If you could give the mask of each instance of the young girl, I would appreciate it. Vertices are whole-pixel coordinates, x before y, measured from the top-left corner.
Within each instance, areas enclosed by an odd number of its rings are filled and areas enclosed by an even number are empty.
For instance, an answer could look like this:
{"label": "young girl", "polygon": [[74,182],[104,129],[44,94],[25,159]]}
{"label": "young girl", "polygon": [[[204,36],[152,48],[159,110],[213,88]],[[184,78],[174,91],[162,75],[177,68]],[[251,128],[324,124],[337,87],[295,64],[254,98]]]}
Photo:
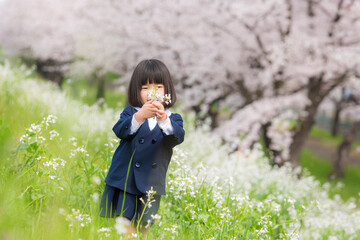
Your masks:
{"label": "young girl", "polygon": [[[136,67],[132,75],[128,90],[128,99],[129,105],[122,112],[118,121],[112,129],[121,140],[113,156],[111,165],[105,181],[106,185],[100,204],[100,216],[111,217],[122,216],[124,221],[147,224],[153,222],[151,215],[155,215],[159,208],[161,194],[165,195],[165,185],[166,175],[173,151],[173,147],[183,142],[185,133],[181,115],[170,112],[169,108],[176,102],[176,95],[169,71],[163,62],[155,59],[142,60]],[[167,103],[149,99],[149,92],[154,89],[162,96],[169,94],[171,98]],[[150,189],[155,190],[154,201],[144,210],[144,203],[148,201],[147,197]],[[133,234],[136,228],[133,224],[129,229]],[[142,232],[146,235],[146,230],[142,227]]]}

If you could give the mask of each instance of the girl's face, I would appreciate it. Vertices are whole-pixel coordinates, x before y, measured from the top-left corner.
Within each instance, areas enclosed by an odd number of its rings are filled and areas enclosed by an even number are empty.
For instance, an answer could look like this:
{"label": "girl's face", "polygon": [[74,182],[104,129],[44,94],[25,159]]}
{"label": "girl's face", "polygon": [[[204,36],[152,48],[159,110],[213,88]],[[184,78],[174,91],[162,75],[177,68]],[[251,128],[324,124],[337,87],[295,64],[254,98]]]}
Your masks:
{"label": "girl's face", "polygon": [[165,92],[165,89],[163,84],[150,83],[146,83],[148,84],[142,86],[142,88],[140,92],[141,100],[142,100],[142,104],[146,103],[149,100],[148,97],[149,92],[154,88],[157,88],[157,93],[158,93],[162,96],[164,96]]}

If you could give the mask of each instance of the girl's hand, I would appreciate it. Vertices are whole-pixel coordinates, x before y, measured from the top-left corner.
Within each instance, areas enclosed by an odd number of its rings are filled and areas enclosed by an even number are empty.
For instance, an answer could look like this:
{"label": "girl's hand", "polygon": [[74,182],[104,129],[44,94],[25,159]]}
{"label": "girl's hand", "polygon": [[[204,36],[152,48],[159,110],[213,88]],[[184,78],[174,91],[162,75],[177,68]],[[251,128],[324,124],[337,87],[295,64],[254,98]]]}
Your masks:
{"label": "girl's hand", "polygon": [[152,101],[147,101],[142,107],[134,116],[136,121],[140,123],[144,122],[145,120],[145,119],[153,117],[156,115],[157,107],[154,106]]}
{"label": "girl's hand", "polygon": [[163,104],[157,101],[154,101],[152,104],[156,107],[157,111],[156,110],[156,115],[157,121],[162,121],[166,120],[167,116],[167,115],[164,108]]}

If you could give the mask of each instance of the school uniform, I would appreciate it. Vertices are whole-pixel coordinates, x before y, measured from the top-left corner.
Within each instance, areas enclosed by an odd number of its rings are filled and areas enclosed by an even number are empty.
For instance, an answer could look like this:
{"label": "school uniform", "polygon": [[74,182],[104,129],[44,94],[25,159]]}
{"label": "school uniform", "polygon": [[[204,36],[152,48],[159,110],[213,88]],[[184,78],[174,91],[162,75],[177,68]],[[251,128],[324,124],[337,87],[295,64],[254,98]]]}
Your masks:
{"label": "school uniform", "polygon": [[[109,212],[105,209],[111,206],[112,210],[112,214],[115,214],[114,210],[116,207],[116,215],[120,215],[121,210],[117,205],[122,204],[122,197],[125,190],[125,181],[126,183],[126,194],[129,194],[129,199],[135,196],[136,202],[141,196],[145,197],[147,191],[152,187],[156,192],[155,202],[152,207],[153,211],[157,211],[156,199],[160,200],[160,196],[166,194],[165,189],[166,185],[165,183],[167,170],[173,153],[173,147],[183,142],[185,133],[183,126],[183,121],[181,115],[166,110],[167,116],[167,120],[157,123],[155,118],[146,119],[143,123],[139,123],[135,120],[134,115],[140,108],[135,108],[128,105],[121,114],[119,119],[112,129],[117,137],[121,139],[120,143],[113,156],[111,166],[105,179],[106,185],[100,205],[101,211],[100,216],[107,216]],[[129,166],[130,167],[127,181],[126,179]],[[126,207],[131,208],[125,201]],[[133,219],[130,215],[129,219]]]}

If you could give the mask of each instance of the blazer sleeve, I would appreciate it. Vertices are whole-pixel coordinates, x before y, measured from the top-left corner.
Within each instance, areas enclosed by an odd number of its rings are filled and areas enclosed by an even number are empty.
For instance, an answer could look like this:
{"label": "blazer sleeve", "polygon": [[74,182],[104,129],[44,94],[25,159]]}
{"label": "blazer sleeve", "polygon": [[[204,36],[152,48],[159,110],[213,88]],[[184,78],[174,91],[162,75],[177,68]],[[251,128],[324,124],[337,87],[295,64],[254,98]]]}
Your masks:
{"label": "blazer sleeve", "polygon": [[181,143],[184,141],[185,131],[183,128],[183,120],[180,114],[174,113],[172,113],[169,118],[173,127],[173,134],[167,135],[164,133],[163,132],[165,144],[169,147],[172,148]]}
{"label": "blazer sleeve", "polygon": [[120,119],[118,121],[113,127],[112,129],[117,137],[124,140],[131,140],[136,134],[136,132],[131,134],[130,133],[132,117],[135,112],[133,108],[131,106],[127,106],[120,115]]}

